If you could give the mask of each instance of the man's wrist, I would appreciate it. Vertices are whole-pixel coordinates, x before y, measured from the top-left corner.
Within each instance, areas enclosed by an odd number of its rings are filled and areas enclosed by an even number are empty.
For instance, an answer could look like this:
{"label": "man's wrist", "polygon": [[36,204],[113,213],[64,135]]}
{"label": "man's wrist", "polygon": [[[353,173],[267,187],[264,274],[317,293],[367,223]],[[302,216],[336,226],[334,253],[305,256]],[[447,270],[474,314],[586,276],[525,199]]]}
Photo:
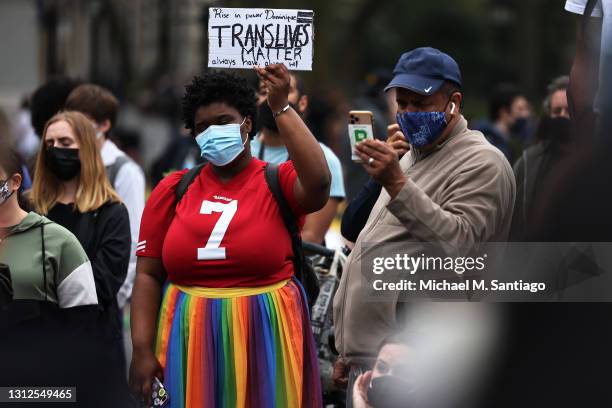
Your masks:
{"label": "man's wrist", "polygon": [[404,186],[407,180],[406,176],[402,175],[399,179],[394,180],[392,183],[388,183],[384,186],[391,199],[393,199],[397,196]]}

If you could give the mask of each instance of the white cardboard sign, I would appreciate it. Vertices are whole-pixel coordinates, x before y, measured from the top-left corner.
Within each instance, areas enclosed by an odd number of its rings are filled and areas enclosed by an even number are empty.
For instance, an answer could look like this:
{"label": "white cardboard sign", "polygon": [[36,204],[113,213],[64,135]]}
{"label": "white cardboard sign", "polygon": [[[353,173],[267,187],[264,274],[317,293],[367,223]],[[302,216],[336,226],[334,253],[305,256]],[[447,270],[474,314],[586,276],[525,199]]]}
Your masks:
{"label": "white cardboard sign", "polygon": [[209,8],[208,32],[209,46],[208,67],[221,68],[251,68],[255,65],[262,66],[277,63],[283,63],[291,70],[312,70],[314,32],[313,27],[314,14],[312,10],[245,8]]}

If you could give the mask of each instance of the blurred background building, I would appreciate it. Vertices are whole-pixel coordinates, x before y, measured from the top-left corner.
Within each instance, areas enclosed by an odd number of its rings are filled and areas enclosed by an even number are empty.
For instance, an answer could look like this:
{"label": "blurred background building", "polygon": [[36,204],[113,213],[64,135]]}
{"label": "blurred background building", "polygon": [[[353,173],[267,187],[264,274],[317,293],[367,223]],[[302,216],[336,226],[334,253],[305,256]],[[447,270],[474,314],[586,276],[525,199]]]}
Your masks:
{"label": "blurred background building", "polygon": [[16,102],[24,93],[28,92],[53,75],[66,75],[104,83],[125,94],[130,88],[149,78],[167,73],[184,74],[195,72],[203,65],[201,45],[204,39],[203,20],[207,2],[202,0],[133,0],[129,1],[113,0],[3,0],[0,4],[0,31],[3,39],[0,43],[4,63],[0,71],[0,96],[4,105]]}

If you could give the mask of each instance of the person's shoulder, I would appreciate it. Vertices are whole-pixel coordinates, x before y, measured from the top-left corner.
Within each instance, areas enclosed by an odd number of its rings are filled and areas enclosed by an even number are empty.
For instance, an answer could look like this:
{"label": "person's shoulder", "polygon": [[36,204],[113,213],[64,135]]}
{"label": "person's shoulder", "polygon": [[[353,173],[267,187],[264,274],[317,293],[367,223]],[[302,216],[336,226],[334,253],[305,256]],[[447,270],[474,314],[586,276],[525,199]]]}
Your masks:
{"label": "person's shoulder", "polygon": [[465,134],[461,137],[459,141],[459,145],[467,149],[474,150],[477,154],[482,151],[482,154],[488,155],[490,154],[499,155],[503,156],[503,153],[492,143],[489,140],[481,131],[468,128]]}
{"label": "person's shoulder", "polygon": [[[106,138],[104,141],[100,150],[100,153],[105,163],[109,163],[106,165],[113,165],[119,157],[123,160],[128,157],[111,139]],[[106,162],[110,160],[110,163]]]}
{"label": "person's shoulder", "polygon": [[49,234],[62,239],[69,239],[75,236],[68,229],[44,216],[41,216],[41,221],[44,226],[45,235]]}
{"label": "person's shoulder", "polygon": [[54,222],[41,215],[42,223],[44,227],[45,242],[58,242],[58,246],[63,247],[67,246],[69,247],[73,247],[77,249],[81,248],[81,245],[77,238],[71,231],[59,224]]}
{"label": "person's shoulder", "polygon": [[118,174],[125,175],[129,177],[140,177],[144,178],[144,172],[141,166],[129,156],[122,152],[123,153],[122,158],[123,163],[119,169]]}
{"label": "person's shoulder", "polygon": [[66,276],[81,266],[89,262],[87,254],[77,237],[70,231],[64,227],[42,216],[42,223],[44,226],[44,240],[46,256],[51,258],[55,258],[58,266],[59,280],[63,280]]}
{"label": "person's shoulder", "polygon": [[525,162],[530,163],[534,162],[535,160],[539,160],[540,157],[546,153],[546,147],[545,143],[539,142],[534,145],[530,146],[523,150],[518,158],[513,165],[513,170],[515,174],[524,168]]}
{"label": "person's shoulder", "polygon": [[539,142],[535,144],[528,147],[524,150],[525,155],[529,157],[531,157],[543,154],[546,151],[547,147],[546,143],[542,142]]}
{"label": "person's shoulder", "polygon": [[98,210],[98,217],[111,220],[118,220],[130,217],[126,206],[123,202],[109,201],[102,206]]}
{"label": "person's shoulder", "polygon": [[258,159],[260,158],[255,157],[251,157],[251,161],[247,167],[246,169],[250,169],[251,166],[259,169],[260,168],[264,168],[269,165],[277,165],[279,166],[283,163],[275,164],[277,163],[272,163],[265,161]]}
{"label": "person's shoulder", "polygon": [[[294,164],[292,160],[288,160],[286,161],[281,163],[277,165],[279,174],[282,176],[295,172],[295,168]],[[264,167],[268,164],[266,163],[265,162]]]}
{"label": "person's shoulder", "polygon": [[155,190],[160,189],[165,189],[175,191],[176,187],[185,174],[187,174],[191,169],[182,169],[184,170],[175,171],[169,174],[161,180],[155,188]]}
{"label": "person's shoulder", "polygon": [[480,120],[475,122],[474,121],[474,125],[468,128],[468,131],[477,131],[483,134],[487,140],[501,140],[504,138],[500,132],[491,121],[485,120]]}
{"label": "person's shoulder", "polygon": [[333,150],[320,141],[319,144],[320,145],[322,149],[328,164],[340,164],[340,160],[337,155],[333,152]]}
{"label": "person's shoulder", "polygon": [[487,139],[482,132],[475,130],[467,129],[466,133],[457,142],[455,152],[457,153],[461,152],[457,158],[463,162],[466,166],[469,163],[476,164],[480,167],[492,167],[505,172],[512,173],[512,169],[510,164],[504,154]]}
{"label": "person's shoulder", "polygon": [[327,159],[328,158],[333,158],[338,159],[337,155],[334,153],[332,149],[322,142],[318,142],[324,153]]}

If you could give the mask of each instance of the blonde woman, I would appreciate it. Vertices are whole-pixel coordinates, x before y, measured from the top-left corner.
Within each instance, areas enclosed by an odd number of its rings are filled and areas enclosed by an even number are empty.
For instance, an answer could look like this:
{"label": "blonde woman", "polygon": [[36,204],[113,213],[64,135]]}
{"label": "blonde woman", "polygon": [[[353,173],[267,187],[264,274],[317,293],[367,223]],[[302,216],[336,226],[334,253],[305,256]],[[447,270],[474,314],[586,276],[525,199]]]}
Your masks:
{"label": "blonde woman", "polygon": [[36,211],[68,229],[75,235],[85,250],[92,265],[100,309],[100,328],[105,348],[109,357],[107,364],[117,375],[117,379],[125,378],[125,360],[121,332],[120,317],[116,296],[126,277],[130,253],[130,232],[128,212],[106,178],[103,162],[96,145],[95,129],[89,120],[81,113],[68,111],[57,114],[48,121],[44,130],[41,147],[38,153],[31,197]]}

